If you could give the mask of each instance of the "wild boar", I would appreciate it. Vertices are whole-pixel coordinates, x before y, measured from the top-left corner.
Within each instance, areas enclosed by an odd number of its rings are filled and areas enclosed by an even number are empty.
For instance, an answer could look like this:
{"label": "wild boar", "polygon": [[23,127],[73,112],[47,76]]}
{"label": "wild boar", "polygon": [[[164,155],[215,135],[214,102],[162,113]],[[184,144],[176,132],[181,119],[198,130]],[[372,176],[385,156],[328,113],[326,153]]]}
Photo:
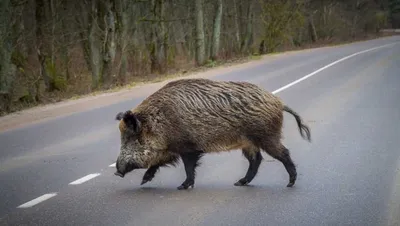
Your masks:
{"label": "wild boar", "polygon": [[274,95],[253,84],[247,82],[217,81],[206,79],[183,79],[170,82],[144,100],[134,109],[118,113],[116,119],[120,121],[119,126],[121,138],[120,154],[117,159],[115,175],[122,177],[127,173],[136,169],[147,168],[142,180],[142,184],[152,180],[155,174],[161,166],[171,165],[176,166],[177,162],[182,159],[186,174],[186,179],[178,188],[179,190],[193,187],[195,182],[195,173],[199,160],[204,154],[229,151],[241,148],[242,153],[249,162],[249,167],[245,176],[236,182],[234,186],[243,186],[251,182],[256,175],[263,158],[260,151],[262,150],[282,163],[289,175],[289,182],[286,187],[292,187],[295,183],[297,176],[296,168],[291,158],[289,151],[281,142],[281,135],[283,123],[283,111],[292,114],[296,120],[301,136],[311,142],[311,136],[309,127],[303,123],[301,117]]}

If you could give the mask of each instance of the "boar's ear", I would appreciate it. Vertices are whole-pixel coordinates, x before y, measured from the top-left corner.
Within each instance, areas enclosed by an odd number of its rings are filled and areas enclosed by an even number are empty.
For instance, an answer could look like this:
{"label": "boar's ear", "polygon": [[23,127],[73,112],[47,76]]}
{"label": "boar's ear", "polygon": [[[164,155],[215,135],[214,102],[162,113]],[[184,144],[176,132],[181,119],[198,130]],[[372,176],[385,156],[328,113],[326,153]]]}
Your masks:
{"label": "boar's ear", "polygon": [[128,128],[132,129],[133,131],[137,133],[139,131],[140,127],[140,122],[136,115],[131,111],[129,110],[125,112],[123,116],[123,119]]}
{"label": "boar's ear", "polygon": [[123,120],[124,114],[123,112],[119,112],[116,116],[116,120],[120,121],[122,118]]}

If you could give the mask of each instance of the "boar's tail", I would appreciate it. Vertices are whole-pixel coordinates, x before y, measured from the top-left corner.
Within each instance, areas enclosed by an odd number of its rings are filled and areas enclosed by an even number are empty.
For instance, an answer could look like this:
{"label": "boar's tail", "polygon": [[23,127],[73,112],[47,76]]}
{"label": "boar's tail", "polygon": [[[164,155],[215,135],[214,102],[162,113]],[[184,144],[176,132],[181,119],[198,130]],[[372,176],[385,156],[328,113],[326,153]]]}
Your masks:
{"label": "boar's tail", "polygon": [[[285,105],[284,104],[283,110],[291,114],[295,117],[297,124],[299,128],[300,133],[303,138],[309,140],[307,141],[311,142],[311,136],[309,127],[307,125],[303,124],[301,117],[294,111],[289,107]],[[305,137],[304,132],[306,133],[307,137],[307,138]]]}

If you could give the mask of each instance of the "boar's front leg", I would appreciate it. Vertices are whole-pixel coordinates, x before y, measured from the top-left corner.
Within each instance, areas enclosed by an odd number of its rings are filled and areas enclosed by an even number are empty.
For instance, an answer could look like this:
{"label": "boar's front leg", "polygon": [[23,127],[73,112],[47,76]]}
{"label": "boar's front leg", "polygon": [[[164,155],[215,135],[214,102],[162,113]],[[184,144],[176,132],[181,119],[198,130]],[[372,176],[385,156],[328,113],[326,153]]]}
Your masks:
{"label": "boar's front leg", "polygon": [[181,154],[181,157],[184,164],[186,175],[186,180],[176,189],[181,190],[187,189],[194,186],[195,178],[195,171],[198,164],[199,159],[202,157],[203,153],[198,151],[194,152],[186,152]]}
{"label": "boar's front leg", "polygon": [[144,175],[142,179],[141,185],[142,185],[152,180],[158,171],[160,167],[165,167],[169,165],[172,166],[177,166],[177,165],[179,162],[179,155],[173,154],[170,155],[158,163],[148,168]]}
{"label": "boar's front leg", "polygon": [[147,169],[147,170],[144,175],[142,179],[141,185],[142,185],[152,180],[159,169],[161,165],[154,165]]}

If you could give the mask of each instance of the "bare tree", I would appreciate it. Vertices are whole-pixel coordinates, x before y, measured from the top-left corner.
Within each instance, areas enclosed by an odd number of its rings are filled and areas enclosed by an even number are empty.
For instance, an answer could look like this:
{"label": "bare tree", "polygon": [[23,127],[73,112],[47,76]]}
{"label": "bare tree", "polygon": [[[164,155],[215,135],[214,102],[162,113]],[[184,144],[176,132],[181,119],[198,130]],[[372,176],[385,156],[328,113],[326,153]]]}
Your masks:
{"label": "bare tree", "polygon": [[247,52],[249,47],[250,46],[252,42],[253,30],[253,16],[254,18],[253,9],[253,0],[249,0],[247,4],[248,4],[247,9],[246,29],[245,32],[244,37],[242,40],[241,47],[241,51],[243,52]]}
{"label": "bare tree", "polygon": [[127,56],[128,40],[131,34],[128,27],[129,25],[129,14],[131,11],[133,5],[130,1],[126,0],[116,0],[115,2],[116,14],[117,18],[116,23],[116,31],[118,35],[118,41],[116,49],[116,53],[119,54],[120,62],[116,66],[116,71],[118,71],[118,77],[122,85],[126,82],[127,64]]}
{"label": "bare tree", "polygon": [[12,86],[14,79],[14,75],[16,72],[16,67],[12,64],[11,59],[12,54],[13,50],[13,43],[12,22],[12,18],[11,4],[10,0],[5,0],[0,2],[0,39],[1,43],[0,54],[0,100],[2,104],[0,107],[8,112],[11,99],[12,90]]}
{"label": "bare tree", "polygon": [[50,2],[46,0],[36,0],[36,23],[37,21],[36,30],[36,43],[37,47],[36,48],[38,57],[40,64],[40,75],[44,80],[46,87],[46,91],[54,91],[54,84],[51,77],[50,78],[49,70],[52,66],[53,59],[52,36],[48,32],[47,25],[48,21],[53,21],[51,15],[50,8],[51,10]]}
{"label": "bare tree", "polygon": [[194,0],[195,2],[195,16],[196,42],[196,62],[199,67],[205,63],[205,40],[203,22],[203,0]]}
{"label": "bare tree", "polygon": [[222,0],[217,0],[216,3],[217,10],[216,11],[214,22],[213,35],[211,47],[211,59],[216,61],[220,43],[221,23],[222,17],[223,5]]}
{"label": "bare tree", "polygon": [[100,8],[100,13],[101,17],[98,19],[102,19],[105,21],[100,25],[103,25],[102,30],[103,47],[102,48],[103,70],[103,81],[105,85],[109,86],[112,78],[111,77],[113,73],[113,65],[115,58],[116,46],[115,35],[116,37],[115,30],[115,23],[116,25],[115,16],[115,10],[114,1],[110,0],[103,0]]}
{"label": "bare tree", "polygon": [[240,48],[241,39],[240,38],[240,33],[239,18],[238,14],[237,1],[239,0],[233,0],[233,4],[234,16],[235,31],[236,44],[236,48]]}

